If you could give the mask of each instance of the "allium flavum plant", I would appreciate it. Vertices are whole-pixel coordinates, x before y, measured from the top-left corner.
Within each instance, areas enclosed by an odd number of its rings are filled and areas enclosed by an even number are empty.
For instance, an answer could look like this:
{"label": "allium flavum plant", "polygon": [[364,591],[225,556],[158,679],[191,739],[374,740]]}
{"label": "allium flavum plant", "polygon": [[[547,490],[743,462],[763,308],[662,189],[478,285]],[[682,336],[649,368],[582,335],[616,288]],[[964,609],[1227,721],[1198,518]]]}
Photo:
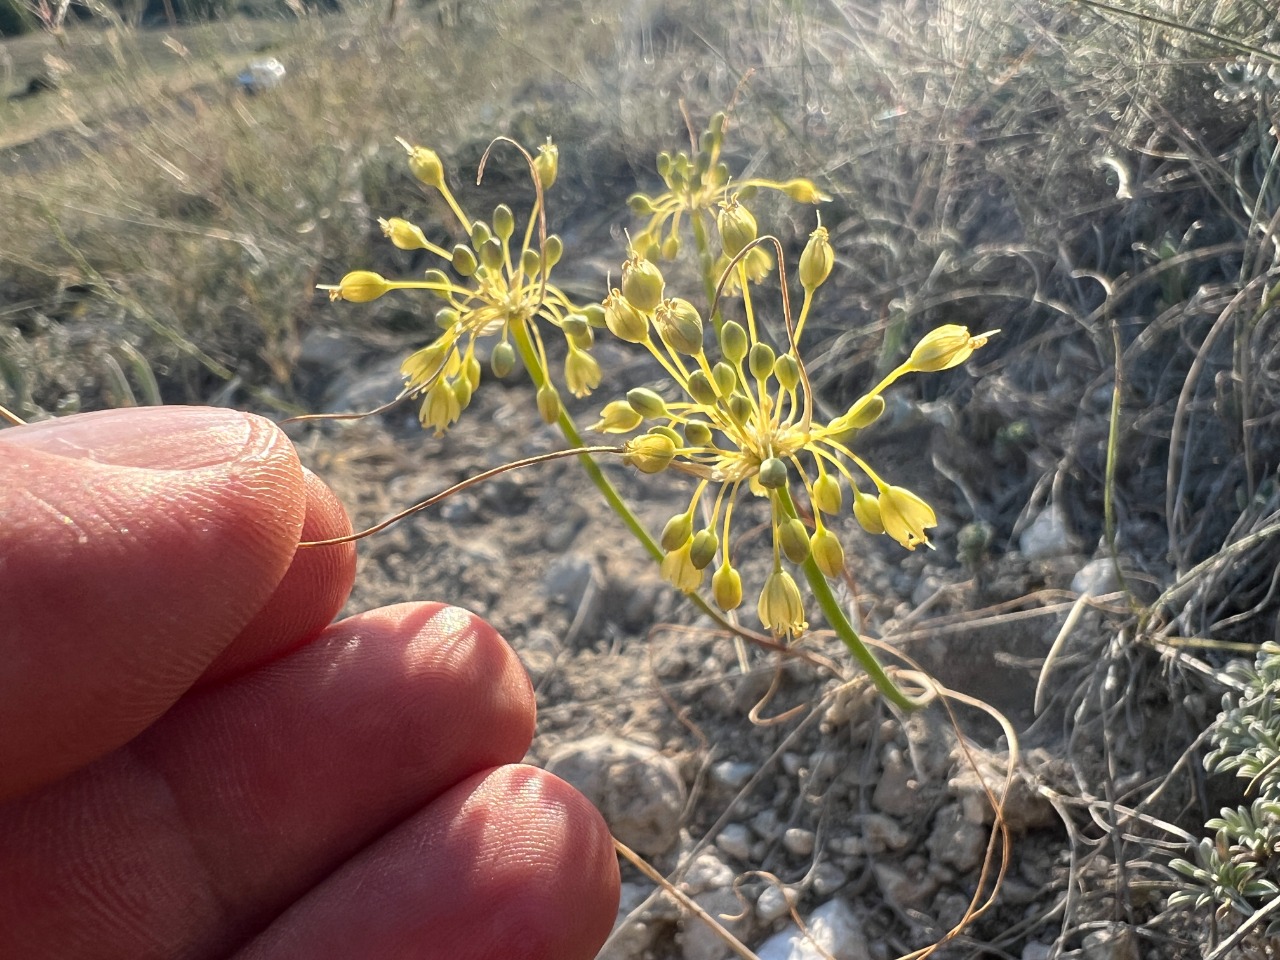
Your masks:
{"label": "allium flavum plant", "polygon": [[[468,241],[447,250],[428,241],[420,228],[400,219],[380,221],[387,236],[402,249],[426,249],[449,263],[456,278],[434,268],[421,280],[396,281],[356,270],[328,289],[332,298],[364,302],[398,289],[428,289],[445,301],[435,318],[443,333],[404,361],[405,395],[423,397],[420,420],[442,434],[459,417],[480,382],[476,338],[496,335],[490,363],[497,377],[512,370],[518,352],[538,390],[538,409],[547,423],[558,423],[572,448],[584,445],[550,378],[538,320],[561,332],[568,346],[563,379],[575,396],[584,396],[601,383],[601,370],[588,352],[599,329],[650,351],[682,396],[669,402],[655,389],[637,388],[604,406],[595,431],[627,435],[649,424],[620,447],[600,447],[648,474],[673,469],[697,479],[688,507],[671,519],[655,542],[585,450],[580,460],[608,502],[655,559],[666,578],[715,618],[732,627],[699,593],[709,568],[714,606],[728,614],[744,601],[741,574],[729,559],[734,506],[744,491],[769,500],[772,511],[772,564],[755,604],[762,624],[777,638],[790,641],[808,629],[800,584],[783,559],[800,569],[833,629],[889,698],[906,709],[915,704],[893,684],[856,634],[826,581],[843,571],[844,549],[828,524],[844,507],[846,485],[852,495],[852,514],[866,531],[888,534],[909,550],[928,542],[927,530],[937,523],[932,509],[914,493],[884,481],[849,445],[884,409],[883,391],[906,373],[943,371],[964,362],[994,331],[972,336],[964,326],[944,325],[924,337],[905,361],[829,423],[815,422],[812,391],[799,346],[818,289],[831,274],[836,256],[821,224],[811,234],[797,266],[804,299],[793,317],[781,247],[773,237],[760,237],[747,201],[758,188],[773,188],[800,202],[816,203],[825,199],[809,180],[733,182],[719,154],[726,122],[718,114],[691,153],[662,154],[658,166],[668,191],[657,197],[634,195],[630,207],[650,219],[632,242],[619,284],[600,303],[577,307],[548,277],[564,252],[558,237],[546,235],[544,193],[554,183],[559,155],[548,141],[536,159],[521,148],[537,192],[517,250],[510,244],[517,228],[511,208],[499,204],[490,223],[472,220],[453,198],[437,153],[402,141],[415,177],[442,196]],[[657,259],[679,255],[681,221],[691,222],[713,328],[708,331],[698,308],[688,299],[669,296]],[[777,254],[785,337],[779,350],[765,340],[749,288],[771,275]],[[722,319],[718,307],[726,297],[740,297],[743,322]],[[800,517],[791,496],[802,489],[812,509],[812,530]],[[699,509],[714,490],[705,524]]]}

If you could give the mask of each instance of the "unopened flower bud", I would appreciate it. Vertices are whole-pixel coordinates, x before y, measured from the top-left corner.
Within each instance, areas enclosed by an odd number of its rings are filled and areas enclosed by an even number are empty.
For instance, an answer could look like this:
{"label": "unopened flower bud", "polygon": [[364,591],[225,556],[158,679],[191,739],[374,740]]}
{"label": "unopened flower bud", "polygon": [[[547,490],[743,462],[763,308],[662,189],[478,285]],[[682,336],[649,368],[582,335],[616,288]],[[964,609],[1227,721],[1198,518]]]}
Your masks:
{"label": "unopened flower bud", "polygon": [[478,261],[472,249],[464,244],[458,244],[453,248],[452,265],[457,274],[465,278],[470,277],[474,274],[478,266]]}
{"label": "unopened flower bud", "polygon": [[885,411],[885,401],[879,393],[862,397],[842,416],[831,422],[829,429],[836,439],[853,431],[861,430],[875,422]]}
{"label": "unopened flower bud", "polygon": [[514,367],[516,359],[516,352],[512,344],[506,341],[501,341],[494,346],[491,353],[490,362],[492,371],[497,378],[504,378],[511,372]]}
{"label": "unopened flower bud", "polygon": [[802,563],[808,558],[810,548],[808,532],[803,522],[797,518],[790,518],[779,523],[777,531],[778,541],[784,555],[792,562],[798,564]]}
{"label": "unopened flower bud", "polygon": [[768,457],[761,462],[758,477],[760,484],[767,489],[776,489],[784,487],[788,480],[788,472],[786,462],[776,457]]}
{"label": "unopened flower bud", "polygon": [[733,395],[738,385],[738,378],[737,371],[728,363],[721,361],[716,363],[712,370],[714,384],[720,397],[727,398]]}
{"label": "unopened flower bud", "polygon": [[674,260],[678,256],[680,248],[680,242],[679,237],[674,233],[670,233],[662,242],[660,250],[661,258],[665,260]]}
{"label": "unopened flower bud", "polygon": [[660,538],[660,543],[663,549],[668,552],[676,550],[688,542],[692,535],[692,514],[687,511],[670,518],[665,525]]}
{"label": "unopened flower bud", "polygon": [[747,354],[748,348],[748,338],[745,329],[736,321],[729,320],[723,324],[720,331],[720,345],[722,354],[727,362],[735,364],[740,363]]}
{"label": "unopened flower bud", "polygon": [[994,330],[971,336],[966,326],[949,324],[937,328],[925,336],[913,350],[905,365],[915,372],[933,372],[945,370],[964,362],[975,350],[985,345],[990,337],[1000,331]]}
{"label": "unopened flower bud", "polygon": [[623,462],[649,474],[657,473],[667,468],[675,456],[676,446],[668,436],[657,434],[645,434],[627,442],[624,448]]}
{"label": "unopened flower bud", "polygon": [[510,207],[504,203],[500,203],[495,207],[492,220],[494,233],[504,242],[510,239],[514,232],[515,228],[514,214]]}
{"label": "unopened flower bud", "polygon": [[773,373],[782,388],[789,391],[794,390],[800,381],[800,369],[796,357],[789,353],[778,356],[774,364]]}
{"label": "unopened flower bud", "polygon": [[863,493],[855,487],[853,491],[854,495],[854,515],[858,522],[867,532],[877,535],[886,532],[881,516],[881,512],[878,498]]}
{"label": "unopened flower bud", "polygon": [[804,289],[809,293],[814,290],[829,278],[834,262],[834,252],[831,246],[826,228],[819,226],[811,235],[801,255],[799,263],[799,278]]}
{"label": "unopened flower bud", "polygon": [[810,542],[810,550],[819,569],[825,576],[833,579],[841,576],[844,568],[844,552],[839,540],[829,529],[822,527],[815,532]]}
{"label": "unopened flower bud", "polygon": [[775,354],[773,350],[767,343],[758,342],[752,345],[749,354],[748,366],[750,371],[755,378],[762,381],[768,378],[773,371],[775,359]]}
{"label": "unopened flower bud", "polygon": [[560,260],[563,254],[563,241],[558,235],[552,234],[547,237],[543,246],[542,256],[548,270],[552,269]]}
{"label": "unopened flower bud", "polygon": [[541,258],[536,250],[525,248],[521,255],[521,270],[526,277],[536,277],[541,271]]}
{"label": "unopened flower bud", "polygon": [[645,388],[634,388],[627,393],[627,401],[636,412],[646,419],[656,419],[669,415],[663,398],[652,390]]}
{"label": "unopened flower bud", "polygon": [[475,250],[479,251],[484,244],[491,238],[492,232],[487,224],[483,221],[477,220],[472,225],[470,232],[471,245]]}
{"label": "unopened flower bud", "polygon": [[369,302],[380,297],[393,288],[392,284],[377,273],[362,270],[347,273],[336,286],[320,286],[319,289],[328,291],[331,301],[341,300],[357,303]]}
{"label": "unopened flower bud", "polygon": [[544,423],[551,424],[556,423],[562,410],[562,405],[557,390],[548,382],[538,389],[536,399],[540,416]]}
{"label": "unopened flower bud", "polygon": [[687,381],[687,391],[692,399],[698,403],[710,406],[715,404],[717,400],[717,394],[716,389],[711,380],[704,371],[699,369],[692,372]]}
{"label": "unopened flower bud", "polygon": [[691,420],[686,423],[683,428],[685,444],[691,447],[709,447],[712,443],[713,436],[710,426],[702,420]]}
{"label": "unopened flower bud", "polygon": [[736,609],[742,603],[743,595],[740,575],[737,570],[725,563],[712,576],[712,591],[714,600],[719,608],[727,612]]}
{"label": "unopened flower bud", "polygon": [[830,473],[822,473],[814,483],[811,499],[814,509],[830,515],[837,514],[842,508],[842,489],[838,477]]}
{"label": "unopened flower bud", "polygon": [[831,199],[822,194],[812,182],[806,179],[794,179],[783,185],[782,190],[789,198],[797,202],[815,204]]}
{"label": "unopened flower bud", "polygon": [[436,326],[443,330],[449,330],[458,322],[460,315],[456,309],[449,307],[445,307],[436,312],[434,319]]}
{"label": "unopened flower bud", "polygon": [[453,382],[451,388],[459,407],[459,411],[464,410],[468,407],[473,395],[474,389],[469,380],[464,377]]}
{"label": "unopened flower bud", "polygon": [[604,308],[602,304],[594,304],[589,304],[582,308],[582,314],[586,317],[589,324],[592,328],[599,329],[603,329],[607,327]]}
{"label": "unopened flower bud", "polygon": [[746,395],[740,392],[734,392],[729,398],[728,403],[730,415],[740,424],[745,424],[750,420],[753,410],[752,402]]}
{"label": "unopened flower bud", "polygon": [[694,534],[690,550],[690,560],[694,567],[700,570],[709,566],[714,559],[719,546],[718,537],[711,529],[703,529]]}
{"label": "unopened flower bud", "polygon": [[651,262],[633,255],[623,264],[621,287],[623,296],[637,309],[647,313],[653,311],[662,302],[665,283],[661,273],[657,266]]}
{"label": "unopened flower bud", "polygon": [[630,196],[627,201],[627,205],[634,214],[638,216],[652,216],[656,211],[650,197],[642,193],[637,193]]}
{"label": "unopened flower bud", "polygon": [[590,327],[586,317],[580,313],[568,313],[561,321],[561,328],[567,337],[574,338],[585,336],[590,333]]}
{"label": "unopened flower bud", "polygon": [[504,263],[503,246],[498,238],[491,236],[478,248],[479,258],[482,265],[491,271],[498,271]]}
{"label": "unopened flower bud", "polygon": [[613,433],[626,433],[632,431],[642,423],[643,419],[627,402],[618,400],[610,402],[603,408],[600,418],[591,428],[594,432]]}

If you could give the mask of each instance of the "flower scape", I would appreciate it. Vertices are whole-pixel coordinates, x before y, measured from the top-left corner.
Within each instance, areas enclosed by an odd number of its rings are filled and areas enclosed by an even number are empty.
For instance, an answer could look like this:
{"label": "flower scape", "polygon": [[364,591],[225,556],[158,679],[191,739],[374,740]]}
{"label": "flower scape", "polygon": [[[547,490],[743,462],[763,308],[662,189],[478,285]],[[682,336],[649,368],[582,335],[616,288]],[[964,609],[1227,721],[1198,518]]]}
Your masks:
{"label": "flower scape", "polygon": [[[882,478],[855,450],[857,434],[883,415],[885,390],[906,374],[943,371],[963,363],[998,330],[975,334],[958,325],[939,326],[921,339],[907,358],[833,420],[819,423],[800,345],[816,292],[832,273],[836,258],[826,229],[818,224],[799,258],[797,273],[804,299],[793,317],[780,243],[757,233],[756,220],[746,204],[754,190],[771,189],[808,204],[826,199],[808,180],[748,180],[734,185],[719,155],[725,120],[718,114],[692,154],[659,155],[658,170],[668,188],[661,196],[634,195],[629,206],[648,218],[622,267],[620,283],[599,304],[575,305],[549,278],[564,251],[559,237],[546,235],[544,195],[556,179],[558,152],[548,141],[535,158],[522,150],[538,193],[515,249],[516,220],[508,206],[499,204],[489,222],[470,219],[449,190],[437,153],[401,140],[416,178],[442,196],[468,241],[447,250],[428,241],[420,228],[402,219],[380,220],[386,235],[401,249],[425,249],[448,263],[454,276],[434,268],[420,280],[389,280],[369,271],[354,271],[326,289],[332,298],[366,303],[396,289],[426,289],[445,302],[434,318],[442,333],[403,362],[404,394],[422,398],[419,420],[440,435],[457,420],[481,381],[476,340],[496,335],[489,362],[498,378],[513,370],[518,353],[536,385],[538,410],[547,423],[559,423],[572,447],[583,445],[552,384],[540,324],[559,332],[567,344],[562,381],[577,398],[601,385],[601,369],[589,351],[599,330],[649,351],[672,384],[636,388],[604,405],[593,431],[629,436],[615,452],[642,473],[681,472],[695,481],[687,508],[669,519],[655,545],[593,463],[583,461],[612,506],[661,561],[662,574],[673,586],[697,598],[710,570],[711,597],[720,611],[735,611],[745,600],[741,573],[731,559],[733,509],[743,495],[768,499],[771,515],[771,565],[755,601],[760,622],[777,639],[790,642],[809,629],[796,568],[819,596],[844,570],[844,549],[830,525],[848,507],[864,531],[887,535],[909,550],[929,543],[927,531],[937,525],[933,509],[919,496]],[[683,221],[690,223],[707,287],[710,323],[690,300],[669,295],[658,261],[678,256]],[[753,306],[750,285],[772,275],[776,253],[782,298],[779,346],[775,348]],[[739,297],[741,320],[720,318],[720,298]],[[812,521],[801,519],[792,492],[805,496]]]}

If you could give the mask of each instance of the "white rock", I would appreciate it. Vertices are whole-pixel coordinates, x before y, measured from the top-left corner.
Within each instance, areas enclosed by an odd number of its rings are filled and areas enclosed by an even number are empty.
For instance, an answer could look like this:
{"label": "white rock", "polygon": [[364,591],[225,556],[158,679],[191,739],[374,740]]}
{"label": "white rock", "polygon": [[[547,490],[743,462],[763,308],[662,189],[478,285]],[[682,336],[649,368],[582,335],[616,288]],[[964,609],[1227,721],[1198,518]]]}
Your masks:
{"label": "white rock", "polygon": [[806,920],[809,936],[805,936],[796,924],[790,923],[778,933],[766,940],[756,952],[759,960],[826,960],[830,957],[840,960],[870,960],[867,943],[858,920],[851,909],[842,900],[834,899],[814,910]]}
{"label": "white rock", "polygon": [[1071,589],[1078,593],[1096,596],[1117,591],[1121,588],[1120,578],[1115,565],[1110,557],[1104,557],[1089,562],[1078,571],[1071,582]]}
{"label": "white rock", "polygon": [[[700,918],[686,913],[682,916],[676,938],[684,960],[725,960],[732,956],[732,951],[721,935]],[[740,939],[749,934],[750,920],[750,911],[745,911],[742,904],[730,889],[718,889],[697,894],[693,898],[696,903],[732,934]]]}
{"label": "white rock", "polygon": [[714,849],[704,849],[698,854],[685,872],[681,882],[686,891],[692,894],[731,887],[737,874]]}
{"label": "white rock", "polygon": [[951,803],[941,808],[935,817],[932,831],[927,841],[927,846],[935,859],[965,872],[975,869],[981,864],[988,844],[988,828],[972,822],[965,816],[959,803]]}
{"label": "white rock", "polygon": [[727,825],[716,838],[716,846],[725,853],[741,861],[747,861],[751,855],[752,837],[750,829],[743,824],[733,823]]}
{"label": "white rock", "polygon": [[756,905],[756,913],[762,922],[769,923],[787,914],[798,899],[798,894],[792,887],[781,887],[773,883],[768,883],[757,898]]}
{"label": "white rock", "polygon": [[1094,931],[1085,936],[1083,943],[1083,955],[1086,960],[1138,960],[1137,938],[1129,927],[1123,924],[1113,924],[1110,928]]}
{"label": "white rock", "polygon": [[748,762],[723,761],[711,765],[710,774],[712,781],[735,790],[744,786],[758,769],[756,765]]}
{"label": "white rock", "polygon": [[893,819],[882,814],[867,814],[860,818],[865,849],[875,852],[894,851],[902,849],[910,842],[910,835]]}
{"label": "white rock", "polygon": [[812,875],[812,885],[814,892],[821,896],[826,896],[832,893],[848,881],[846,873],[833,863],[825,860],[815,868]]}
{"label": "white rock", "polygon": [[814,831],[806,829],[793,827],[786,830],[783,835],[783,846],[791,853],[798,856],[808,856],[813,853],[816,837]]}
{"label": "white rock", "polygon": [[1072,550],[1065,516],[1060,506],[1053,502],[1042,510],[1031,523],[1022,532],[1019,539],[1019,549],[1026,559],[1043,559],[1068,553]]}
{"label": "white rock", "polygon": [[642,855],[653,856],[669,850],[678,837],[681,816],[686,802],[685,786],[675,763],[652,748],[607,735],[598,735],[560,746],[547,761],[546,769],[574,786],[598,808],[617,839]]}

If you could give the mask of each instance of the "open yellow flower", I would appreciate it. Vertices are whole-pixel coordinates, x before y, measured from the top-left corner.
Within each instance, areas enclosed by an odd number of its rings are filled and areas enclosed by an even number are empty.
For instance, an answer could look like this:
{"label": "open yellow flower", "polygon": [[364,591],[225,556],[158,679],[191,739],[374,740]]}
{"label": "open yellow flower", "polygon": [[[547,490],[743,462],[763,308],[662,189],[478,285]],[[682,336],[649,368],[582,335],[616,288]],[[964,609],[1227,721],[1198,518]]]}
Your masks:
{"label": "open yellow flower", "polygon": [[920,544],[930,545],[925,530],[937,526],[936,517],[932,508],[919,497],[910,491],[898,486],[885,485],[879,488],[879,500],[880,516],[886,533],[910,551]]}
{"label": "open yellow flower", "polygon": [[808,626],[804,616],[804,606],[797,582],[782,566],[776,566],[767,579],[758,602],[757,612],[763,626],[776,636],[791,638],[802,635]]}

